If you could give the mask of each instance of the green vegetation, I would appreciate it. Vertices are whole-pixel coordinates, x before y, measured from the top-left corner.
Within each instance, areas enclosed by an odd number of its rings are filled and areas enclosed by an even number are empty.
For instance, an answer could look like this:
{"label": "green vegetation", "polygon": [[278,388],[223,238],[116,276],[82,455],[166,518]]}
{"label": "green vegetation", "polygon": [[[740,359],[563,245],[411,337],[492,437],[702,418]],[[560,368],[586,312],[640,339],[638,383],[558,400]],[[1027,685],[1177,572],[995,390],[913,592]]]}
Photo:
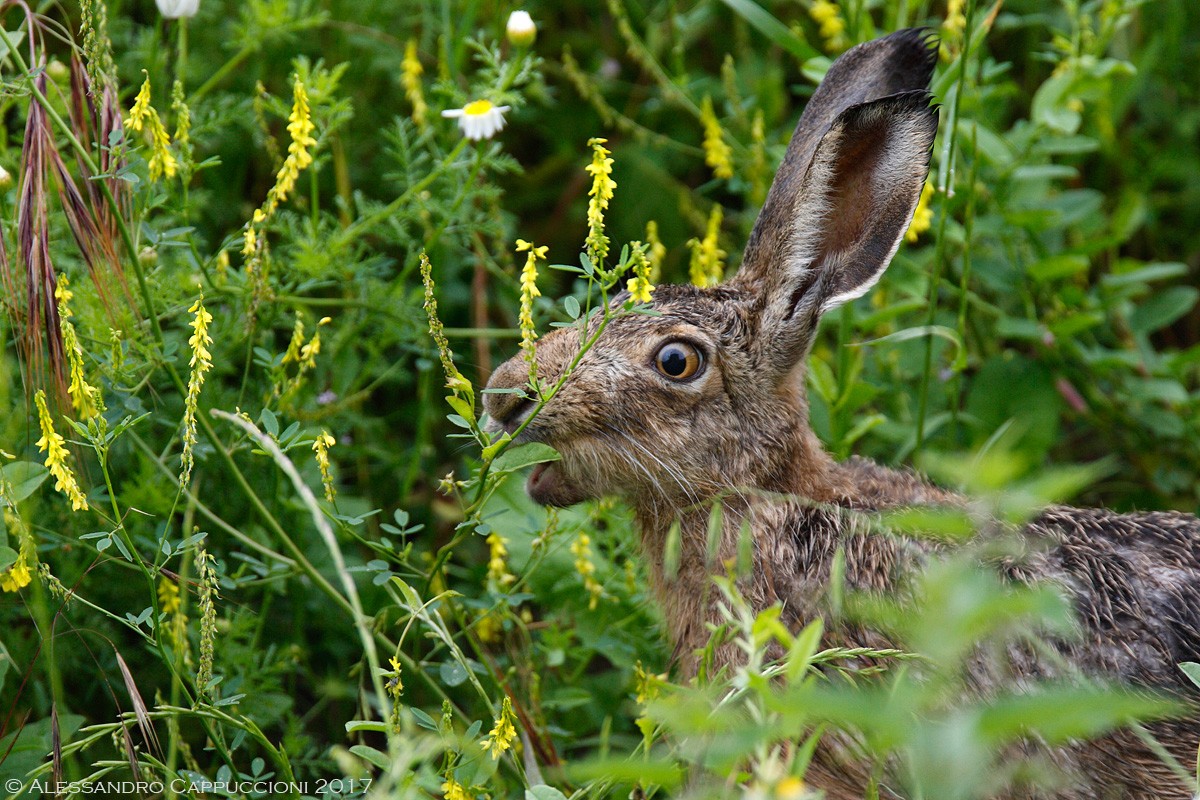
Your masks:
{"label": "green vegetation", "polygon": [[[149,1],[6,4],[0,22],[0,209],[3,292],[0,341],[0,796],[37,796],[50,779],[161,781],[166,796],[192,796],[191,782],[248,782],[232,796],[267,796],[262,780],[306,796],[606,798],[681,794],[807,798],[804,771],[821,732],[846,730],[871,764],[901,763],[906,797],[983,798],[1012,782],[1054,781],[1046,764],[1013,762],[1010,744],[1031,732],[1056,742],[1165,713],[1164,704],[1087,685],[1049,685],[983,700],[963,692],[959,668],[974,648],[1065,627],[1070,611],[1049,591],[1006,587],[975,565],[991,545],[973,544],[923,577],[918,598],[873,604],[844,597],[847,611],[897,631],[906,650],[869,652],[873,669],[847,673],[846,652],[820,650],[821,621],[795,632],[746,609],[730,582],[727,635],[749,652],[745,669],[696,686],[676,686],[627,510],[609,501],[548,513],[523,495],[523,468],[553,455],[490,441],[478,421],[487,372],[552,325],[573,324],[630,281],[707,283],[732,272],[805,98],[841,49],[902,27],[927,24],[943,37],[934,90],[943,109],[930,183],[908,241],[877,288],[827,321],[809,369],[813,427],[833,453],[919,466],[1015,520],[1048,502],[1196,511],[1200,495],[1200,8],[1190,0],[1011,0],[1005,3],[911,0],[596,0],[529,7],[539,31],[531,45],[505,39],[509,6],[486,0],[204,0],[195,18],[167,21]],[[446,112],[485,99],[508,124],[493,137],[469,142]],[[939,522],[926,517],[891,521],[918,534]],[[772,641],[789,654],[778,663],[762,655]]]}

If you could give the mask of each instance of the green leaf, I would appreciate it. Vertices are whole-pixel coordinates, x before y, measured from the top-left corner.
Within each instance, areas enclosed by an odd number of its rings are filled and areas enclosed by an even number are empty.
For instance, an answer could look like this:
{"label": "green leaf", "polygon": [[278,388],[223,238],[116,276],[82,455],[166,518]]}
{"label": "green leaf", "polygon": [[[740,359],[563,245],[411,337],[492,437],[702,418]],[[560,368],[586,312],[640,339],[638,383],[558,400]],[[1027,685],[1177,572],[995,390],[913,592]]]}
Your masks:
{"label": "green leaf", "polygon": [[438,731],[438,726],[435,720],[425,712],[415,707],[410,707],[410,710],[419,726],[434,731]]}
{"label": "green leaf", "polygon": [[11,502],[16,503],[28,498],[49,476],[49,470],[41,463],[26,461],[18,461],[0,467],[0,482],[6,482],[12,489],[7,499]]}
{"label": "green leaf", "polygon": [[379,768],[385,770],[389,769],[391,765],[391,761],[387,755],[375,748],[364,745],[355,745],[350,748],[350,752],[360,757]]}
{"label": "green leaf", "polygon": [[1178,320],[1190,311],[1200,299],[1200,289],[1189,286],[1176,286],[1165,290],[1151,298],[1138,307],[1130,317],[1129,326],[1137,333],[1148,334],[1164,328]]}
{"label": "green leaf", "polygon": [[525,793],[525,800],[566,800],[565,794],[555,788],[544,784],[530,787]]}
{"label": "green leaf", "polygon": [[532,442],[506,451],[497,458],[493,465],[493,471],[497,473],[510,472],[541,463],[560,460],[561,456],[558,452],[548,445],[538,442]]}
{"label": "green leaf", "polygon": [[368,731],[386,733],[390,731],[391,727],[389,723],[370,720],[352,720],[345,723],[344,727],[347,733],[351,733],[359,731]]}
{"label": "green leaf", "polygon": [[263,428],[267,433],[273,437],[277,437],[279,429],[278,424],[278,420],[275,414],[269,408],[263,408],[260,417]]}
{"label": "green leaf", "polygon": [[19,552],[7,546],[0,546],[0,571],[6,570],[15,563],[19,556]]}
{"label": "green leaf", "polygon": [[722,0],[723,3],[772,42],[803,61],[821,56],[818,51],[798,36],[783,23],[752,0]]}
{"label": "green leaf", "polygon": [[1178,666],[1188,679],[1192,681],[1196,686],[1200,687],[1200,663],[1192,662],[1181,662]]}
{"label": "green leaf", "polygon": [[1115,272],[1101,277],[1101,283],[1107,287],[1116,287],[1142,284],[1181,276],[1187,274],[1188,268],[1186,264],[1178,262],[1167,262],[1165,263],[1153,263],[1134,268],[1128,271]]}
{"label": "green leaf", "polygon": [[1037,281],[1043,282],[1071,276],[1087,271],[1089,264],[1088,259],[1084,256],[1068,254],[1061,254],[1043,259],[1030,265],[1027,269],[1028,276]]}
{"label": "green leaf", "polygon": [[459,397],[450,395],[445,398],[446,403],[465,420],[469,420],[474,418],[474,410],[468,402]]}
{"label": "green leaf", "polygon": [[465,667],[457,661],[441,662],[439,671],[442,682],[448,687],[456,687],[467,681],[468,673]]}

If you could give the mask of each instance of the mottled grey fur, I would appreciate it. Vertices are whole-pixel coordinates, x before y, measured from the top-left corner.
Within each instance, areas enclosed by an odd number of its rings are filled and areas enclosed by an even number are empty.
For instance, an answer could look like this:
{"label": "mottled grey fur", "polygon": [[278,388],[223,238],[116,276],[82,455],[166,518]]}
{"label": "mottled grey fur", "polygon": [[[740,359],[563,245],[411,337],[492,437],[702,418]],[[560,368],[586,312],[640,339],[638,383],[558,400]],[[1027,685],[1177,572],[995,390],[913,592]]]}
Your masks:
{"label": "mottled grey fur", "polygon": [[[753,569],[740,588],[756,610],[781,603],[786,621],[797,630],[822,612],[834,554],[844,548],[847,588],[881,593],[893,588],[932,551],[929,542],[869,533],[862,513],[915,505],[962,504],[965,500],[907,472],[894,471],[857,458],[838,464],[827,455],[808,425],[804,365],[821,313],[868,290],[887,266],[913,213],[924,180],[937,121],[927,90],[935,52],[921,31],[904,31],[850,50],[835,62],[802,117],[734,279],[718,287],[659,286],[652,301],[659,316],[623,315],[614,320],[555,397],[527,426],[520,439],[546,442],[562,453],[562,460],[531,475],[529,493],[540,502],[561,506],[607,495],[621,495],[632,504],[678,660],[684,672],[696,670],[695,655],[721,618],[711,576],[736,554],[739,534],[746,523],[754,538]],[[1118,515],[1107,511],[1051,508],[1026,527],[1030,552],[1003,568],[1012,580],[1053,582],[1074,603],[1081,634],[1058,645],[1068,664],[1090,674],[1186,693],[1176,663],[1200,658],[1200,521],[1184,514]],[[1122,732],[1097,742],[1048,751],[1070,781],[1053,798],[1186,798],[1189,790],[1131,734]],[[863,767],[831,745],[822,750],[809,778],[834,798],[862,797]],[[579,332],[563,328],[544,337],[537,347],[538,376],[552,383],[579,351]],[[655,370],[655,354],[670,341],[686,341],[704,353],[705,368],[691,381],[674,381]],[[1151,728],[1183,764],[1194,763],[1200,724],[1193,718]],[[533,405],[517,394],[488,394],[485,403],[494,429],[516,430]],[[887,638],[877,632],[830,623],[826,645],[887,646]],[[489,386],[522,389],[529,379],[526,363],[517,357],[497,369]],[[1028,653],[1013,653],[1007,668],[1018,677],[1052,675],[1058,670]],[[723,530],[714,555],[708,540],[708,504],[717,495],[725,497]],[[669,575],[663,564],[665,539],[676,520],[681,532],[679,569]],[[980,692],[996,685],[996,666],[976,659],[971,680]],[[716,655],[728,664],[739,656],[727,646]]]}

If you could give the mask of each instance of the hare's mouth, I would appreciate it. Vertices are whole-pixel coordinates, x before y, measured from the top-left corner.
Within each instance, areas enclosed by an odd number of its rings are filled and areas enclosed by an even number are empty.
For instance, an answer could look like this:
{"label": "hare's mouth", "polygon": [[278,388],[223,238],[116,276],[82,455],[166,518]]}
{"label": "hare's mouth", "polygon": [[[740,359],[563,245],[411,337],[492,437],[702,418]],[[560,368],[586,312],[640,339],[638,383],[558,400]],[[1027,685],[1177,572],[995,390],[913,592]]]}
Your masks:
{"label": "hare's mouth", "polygon": [[546,462],[535,466],[529,476],[526,487],[527,493],[535,502],[545,505],[557,507],[566,507],[583,501],[589,497],[588,493],[570,481],[565,475],[560,462]]}

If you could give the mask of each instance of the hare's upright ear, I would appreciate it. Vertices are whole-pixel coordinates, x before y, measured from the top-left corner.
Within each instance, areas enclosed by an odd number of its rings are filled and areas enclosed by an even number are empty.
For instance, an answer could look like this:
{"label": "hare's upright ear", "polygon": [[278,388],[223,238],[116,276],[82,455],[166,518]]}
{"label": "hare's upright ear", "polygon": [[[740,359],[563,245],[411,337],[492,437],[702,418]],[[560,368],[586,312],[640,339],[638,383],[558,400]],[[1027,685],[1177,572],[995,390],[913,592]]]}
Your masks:
{"label": "hare's upright ear", "polygon": [[865,293],[882,275],[911,219],[928,171],[930,153],[937,126],[937,114],[927,90],[935,53],[922,31],[908,30],[855,47],[836,61],[806,108],[747,245],[742,267],[732,282],[753,297],[759,320],[760,364],[785,373],[804,357],[822,312]]}

